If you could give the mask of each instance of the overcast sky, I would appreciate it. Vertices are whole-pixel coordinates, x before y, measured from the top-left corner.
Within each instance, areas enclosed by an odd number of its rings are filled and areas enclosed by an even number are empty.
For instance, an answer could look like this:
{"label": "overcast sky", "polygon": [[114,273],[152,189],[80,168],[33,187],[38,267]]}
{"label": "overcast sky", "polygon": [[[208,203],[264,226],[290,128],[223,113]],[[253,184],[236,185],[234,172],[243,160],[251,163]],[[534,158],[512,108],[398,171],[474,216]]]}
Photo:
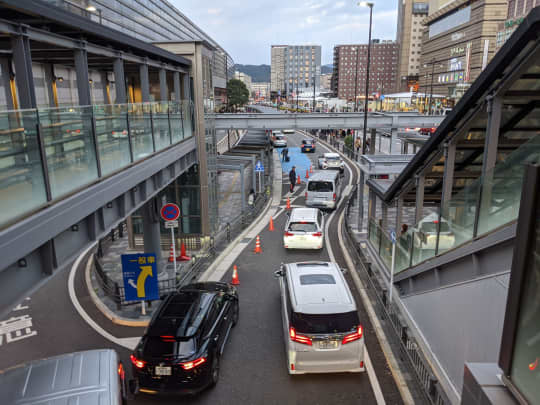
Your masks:
{"label": "overcast sky", "polygon": [[[322,46],[322,64],[332,63],[333,55],[333,46],[337,44],[367,43],[369,24],[369,8],[356,6],[357,1],[325,0],[170,0],[176,7],[222,46],[233,58],[236,63],[247,64],[270,64],[270,46],[274,44],[288,44],[292,45],[315,44]],[[397,19],[397,0],[375,0],[373,15],[373,38],[395,40]]]}

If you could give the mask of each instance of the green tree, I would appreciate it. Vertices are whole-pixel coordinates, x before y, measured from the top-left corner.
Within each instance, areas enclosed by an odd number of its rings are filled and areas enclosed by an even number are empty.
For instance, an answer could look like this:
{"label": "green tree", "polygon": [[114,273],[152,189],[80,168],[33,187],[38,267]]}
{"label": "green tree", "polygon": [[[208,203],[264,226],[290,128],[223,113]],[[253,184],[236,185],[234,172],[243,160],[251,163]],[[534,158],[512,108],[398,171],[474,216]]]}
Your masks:
{"label": "green tree", "polygon": [[353,149],[353,137],[352,135],[348,135],[344,138],[344,142],[347,148],[352,149]]}
{"label": "green tree", "polygon": [[243,82],[237,79],[232,79],[228,81],[227,85],[228,111],[234,111],[248,103],[249,99],[249,91],[246,86]]}

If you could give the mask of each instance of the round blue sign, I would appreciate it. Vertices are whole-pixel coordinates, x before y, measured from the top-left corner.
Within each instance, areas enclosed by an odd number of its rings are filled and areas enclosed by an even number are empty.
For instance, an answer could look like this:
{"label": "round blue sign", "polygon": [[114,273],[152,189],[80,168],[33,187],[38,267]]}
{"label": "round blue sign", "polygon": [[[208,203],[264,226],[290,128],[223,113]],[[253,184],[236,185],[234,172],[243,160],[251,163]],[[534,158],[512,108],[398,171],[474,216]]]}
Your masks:
{"label": "round blue sign", "polygon": [[180,209],[177,205],[172,203],[168,203],[163,206],[161,210],[161,215],[164,220],[169,221],[173,221],[177,220],[180,215]]}

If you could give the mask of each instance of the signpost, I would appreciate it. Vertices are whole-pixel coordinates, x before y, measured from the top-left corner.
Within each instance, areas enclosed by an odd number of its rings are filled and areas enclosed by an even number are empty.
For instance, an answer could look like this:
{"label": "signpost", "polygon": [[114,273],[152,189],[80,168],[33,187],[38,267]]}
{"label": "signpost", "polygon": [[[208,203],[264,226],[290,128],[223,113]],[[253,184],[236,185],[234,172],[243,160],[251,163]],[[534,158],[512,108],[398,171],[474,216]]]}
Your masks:
{"label": "signpost", "polygon": [[262,180],[261,176],[263,175],[264,171],[264,167],[261,161],[257,161],[257,162],[254,169],[255,171],[258,175],[259,183],[258,191],[260,194],[263,190],[262,189]]}
{"label": "signpost", "polygon": [[142,254],[129,254],[121,256],[125,296],[125,301],[141,301],[141,309],[142,315],[146,315],[145,304],[145,300],[155,300],[159,299],[159,293],[157,275],[156,256],[152,253],[144,253]]}
{"label": "signpost", "polygon": [[174,228],[178,228],[178,219],[180,215],[180,208],[176,204],[170,203],[166,203],[161,209],[161,216],[165,221],[165,227],[170,228],[172,241],[173,253],[174,261],[173,259],[174,274],[176,279],[177,274],[176,257],[176,250],[175,243]]}
{"label": "signpost", "polygon": [[390,236],[392,244],[392,249],[391,270],[390,280],[389,291],[389,305],[391,305],[392,301],[393,281],[394,277],[395,263],[395,258],[396,238],[396,234],[395,230],[391,229]]}

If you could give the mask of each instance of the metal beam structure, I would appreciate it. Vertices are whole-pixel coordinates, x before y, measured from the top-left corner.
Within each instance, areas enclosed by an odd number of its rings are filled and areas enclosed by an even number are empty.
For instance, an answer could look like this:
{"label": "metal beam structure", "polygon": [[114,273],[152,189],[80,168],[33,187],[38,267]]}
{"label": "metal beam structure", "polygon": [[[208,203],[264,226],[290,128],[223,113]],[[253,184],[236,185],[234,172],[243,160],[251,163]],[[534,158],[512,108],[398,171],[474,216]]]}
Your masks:
{"label": "metal beam structure", "polygon": [[[269,129],[320,129],[325,128],[338,129],[361,128],[363,124],[364,113],[329,113],[285,114],[276,113],[274,114],[258,114],[254,113],[234,114],[225,113],[227,114],[215,114],[215,124],[216,130],[239,129],[258,129],[262,130]],[[391,128],[396,129],[410,127],[432,127],[441,123],[445,117],[443,116],[429,116],[404,114],[392,115],[368,114],[368,128]]]}

